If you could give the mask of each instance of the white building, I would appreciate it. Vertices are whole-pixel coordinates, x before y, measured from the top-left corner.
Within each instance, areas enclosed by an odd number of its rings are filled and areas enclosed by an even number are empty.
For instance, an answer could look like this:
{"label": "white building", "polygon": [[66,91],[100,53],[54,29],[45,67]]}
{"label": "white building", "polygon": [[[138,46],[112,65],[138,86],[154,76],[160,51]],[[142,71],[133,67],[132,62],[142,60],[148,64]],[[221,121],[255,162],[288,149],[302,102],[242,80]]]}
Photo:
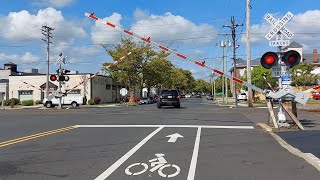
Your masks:
{"label": "white building", "polygon": [[[70,96],[78,96],[85,97],[89,100],[98,97],[101,99],[101,102],[116,102],[120,96],[119,92],[122,87],[112,82],[112,77],[102,76],[98,75],[90,80],[89,79],[93,74],[86,73],[88,74],[76,74],[66,75],[70,77],[69,81],[62,83],[62,92],[65,92],[71,90],[67,95]],[[41,100],[45,97],[46,79],[46,75],[38,74],[40,75],[13,75],[9,76],[9,98],[16,98],[20,99],[20,101],[32,99],[33,100]],[[53,81],[55,82],[49,81],[49,92],[54,93],[59,87],[59,81]]]}

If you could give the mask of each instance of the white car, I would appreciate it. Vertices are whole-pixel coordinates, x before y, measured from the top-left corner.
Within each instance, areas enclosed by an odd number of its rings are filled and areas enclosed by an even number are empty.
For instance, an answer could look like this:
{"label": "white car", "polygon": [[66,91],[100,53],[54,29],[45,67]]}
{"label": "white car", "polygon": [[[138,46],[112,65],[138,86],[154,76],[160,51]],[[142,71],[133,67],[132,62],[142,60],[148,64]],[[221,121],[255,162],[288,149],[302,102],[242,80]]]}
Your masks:
{"label": "white car", "polygon": [[246,93],[242,93],[238,95],[237,98],[238,101],[243,100],[243,101],[247,101],[247,97]]}
{"label": "white car", "polygon": [[[63,96],[62,99],[62,105],[71,105],[72,107],[76,107],[80,105],[83,105],[84,101],[83,102],[83,97],[79,96]],[[48,108],[55,107],[53,106],[59,105],[59,98],[54,97],[56,96],[51,95],[43,100],[43,105]]]}
{"label": "white car", "polygon": [[185,98],[191,98],[191,94],[187,94],[186,93]]}

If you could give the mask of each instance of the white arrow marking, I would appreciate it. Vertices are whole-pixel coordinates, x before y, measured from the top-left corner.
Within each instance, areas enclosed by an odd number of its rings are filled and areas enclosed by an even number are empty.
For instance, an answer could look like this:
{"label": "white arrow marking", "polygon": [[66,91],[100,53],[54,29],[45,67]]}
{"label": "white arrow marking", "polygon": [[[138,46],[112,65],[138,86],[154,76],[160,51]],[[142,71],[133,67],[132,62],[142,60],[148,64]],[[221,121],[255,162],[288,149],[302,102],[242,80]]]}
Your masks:
{"label": "white arrow marking", "polygon": [[171,138],[167,141],[170,142],[174,142],[172,143],[176,142],[176,141],[179,137],[183,138],[183,136],[177,133],[174,134],[172,134],[165,137],[167,137]]}

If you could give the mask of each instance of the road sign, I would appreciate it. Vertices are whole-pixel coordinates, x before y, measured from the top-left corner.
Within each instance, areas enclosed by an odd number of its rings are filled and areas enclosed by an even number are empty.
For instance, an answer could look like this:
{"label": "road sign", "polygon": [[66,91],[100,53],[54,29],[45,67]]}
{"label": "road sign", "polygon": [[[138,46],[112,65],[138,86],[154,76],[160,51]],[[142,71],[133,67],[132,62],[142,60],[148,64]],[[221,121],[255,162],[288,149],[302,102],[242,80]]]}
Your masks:
{"label": "road sign", "polygon": [[288,38],[290,39],[293,35],[293,34],[290,30],[285,27],[284,27],[287,22],[292,19],[293,15],[291,12],[287,12],[286,15],[279,20],[275,19],[271,14],[267,14],[264,19],[268,22],[273,25],[272,29],[266,34],[265,38],[269,40],[270,41],[279,31],[283,34]]}
{"label": "road sign", "polygon": [[281,77],[281,81],[283,85],[290,85],[291,83],[290,75],[282,75]]}
{"label": "road sign", "polygon": [[269,46],[289,46],[290,43],[289,40],[283,40],[279,41],[269,41]]}
{"label": "road sign", "polygon": [[276,65],[278,66],[273,66],[272,69],[272,77],[279,77],[287,75],[289,75],[289,71],[290,67],[288,66],[284,66]]}
{"label": "road sign", "polygon": [[120,91],[120,93],[122,96],[126,96],[128,94],[128,90],[126,88],[122,88]]}

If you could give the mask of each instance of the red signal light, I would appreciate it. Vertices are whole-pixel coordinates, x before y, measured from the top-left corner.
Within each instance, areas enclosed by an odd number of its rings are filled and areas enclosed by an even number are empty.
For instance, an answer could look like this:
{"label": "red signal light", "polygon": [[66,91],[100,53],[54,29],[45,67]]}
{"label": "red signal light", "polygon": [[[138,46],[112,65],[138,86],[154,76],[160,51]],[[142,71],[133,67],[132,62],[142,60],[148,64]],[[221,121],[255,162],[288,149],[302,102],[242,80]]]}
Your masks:
{"label": "red signal light", "polygon": [[266,63],[269,64],[273,64],[275,60],[275,57],[271,55],[270,55],[266,57]]}
{"label": "red signal light", "polygon": [[297,51],[291,50],[289,51],[288,51],[283,55],[282,59],[285,64],[291,68],[296,65],[300,63],[301,57],[301,56]]}
{"label": "red signal light", "polygon": [[274,66],[278,64],[278,55],[274,52],[269,52],[265,53],[262,57],[260,61],[262,66],[267,69],[269,69],[273,66]]}
{"label": "red signal light", "polygon": [[50,80],[52,81],[56,81],[57,79],[56,75],[50,75]]}

